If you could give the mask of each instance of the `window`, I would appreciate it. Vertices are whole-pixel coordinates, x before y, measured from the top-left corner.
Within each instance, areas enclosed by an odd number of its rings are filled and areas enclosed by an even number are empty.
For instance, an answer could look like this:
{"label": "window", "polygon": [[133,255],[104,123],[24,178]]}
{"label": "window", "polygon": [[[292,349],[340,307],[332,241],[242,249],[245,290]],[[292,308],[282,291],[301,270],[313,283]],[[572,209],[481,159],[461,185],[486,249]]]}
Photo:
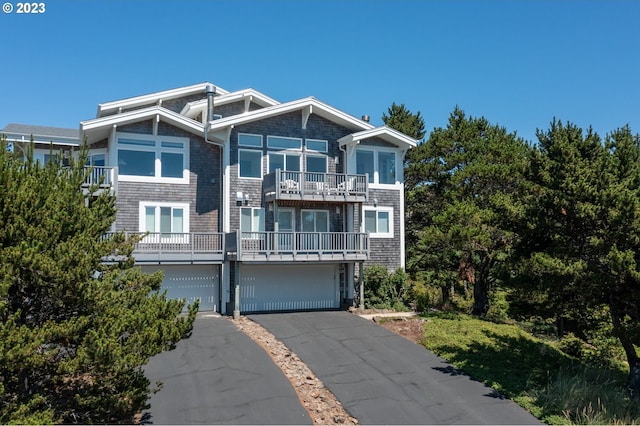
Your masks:
{"label": "window", "polygon": [[267,136],[267,144],[268,148],[279,149],[302,149],[302,139],[296,138],[281,137],[271,136]]}
{"label": "window", "polygon": [[388,151],[356,150],[356,173],[361,174],[368,173],[368,182],[378,184],[396,184],[396,172],[397,168],[395,152]]}
{"label": "window", "polygon": [[374,152],[370,151],[358,150],[356,153],[356,174],[368,174],[368,182],[373,184],[374,180]]}
{"label": "window", "polygon": [[238,136],[238,145],[240,146],[255,147],[260,148],[263,146],[263,142],[262,135],[247,134],[239,133]]}
{"label": "window", "polygon": [[291,171],[300,171],[300,154],[295,154],[283,152],[269,152],[268,156],[269,162],[269,173],[273,173],[277,169]]}
{"label": "window", "polygon": [[363,207],[363,232],[368,232],[372,238],[393,238],[393,208],[389,207]]}
{"label": "window", "polygon": [[307,138],[305,142],[306,144],[306,149],[312,151],[323,152],[327,152],[328,150],[328,141],[324,140],[308,139]]}
{"label": "window", "polygon": [[329,212],[325,210],[302,210],[302,232],[329,232]]}
{"label": "window", "polygon": [[259,208],[243,207],[240,211],[240,228],[241,232],[264,232],[265,226],[264,228],[265,219],[264,221],[265,213],[264,208]]}
{"label": "window", "polygon": [[262,152],[257,150],[238,150],[239,173],[239,177],[248,178],[262,178]]}
{"label": "window", "polygon": [[174,137],[128,134],[119,136],[117,142],[117,162],[120,176],[129,181],[154,181],[170,183],[189,183],[188,162],[189,143],[187,139]]}
{"label": "window", "polygon": [[188,216],[189,208],[189,204],[178,203],[140,202],[140,224],[139,228],[141,232],[169,234],[181,234],[189,232],[189,220]]}
{"label": "window", "polygon": [[87,157],[86,162],[86,166],[89,166],[102,167],[106,166],[106,156],[103,152],[98,154],[89,154]]}
{"label": "window", "polygon": [[327,173],[327,157],[323,156],[318,156],[306,155],[306,171],[312,173]]}
{"label": "window", "polygon": [[378,179],[380,184],[396,184],[396,168],[395,153],[391,152],[384,152],[380,151],[382,152],[378,152]]}

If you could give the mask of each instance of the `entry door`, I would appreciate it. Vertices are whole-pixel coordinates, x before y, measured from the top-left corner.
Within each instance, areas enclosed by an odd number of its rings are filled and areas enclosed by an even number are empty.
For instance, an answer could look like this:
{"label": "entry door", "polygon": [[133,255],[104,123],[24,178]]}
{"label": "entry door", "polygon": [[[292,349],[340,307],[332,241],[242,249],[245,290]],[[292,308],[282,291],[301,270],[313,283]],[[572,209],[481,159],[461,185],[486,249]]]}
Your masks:
{"label": "entry door", "polygon": [[279,233],[278,240],[280,250],[289,251],[293,250],[294,247],[295,215],[294,209],[288,208],[281,208],[278,212]]}
{"label": "entry door", "polygon": [[329,248],[327,246],[329,226],[329,212],[326,210],[302,210],[302,240],[300,245],[303,250],[310,251],[325,250]]}

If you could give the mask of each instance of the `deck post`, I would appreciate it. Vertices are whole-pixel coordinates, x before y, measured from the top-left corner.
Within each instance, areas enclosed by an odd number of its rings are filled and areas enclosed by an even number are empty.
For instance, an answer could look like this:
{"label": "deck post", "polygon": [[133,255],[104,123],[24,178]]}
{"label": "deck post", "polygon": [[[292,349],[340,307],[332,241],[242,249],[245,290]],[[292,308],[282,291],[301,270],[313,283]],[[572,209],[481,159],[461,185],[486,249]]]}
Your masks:
{"label": "deck post", "polygon": [[364,286],[363,271],[364,267],[363,266],[364,262],[359,262],[359,273],[358,277],[359,281],[359,290],[360,294],[359,301],[359,309],[363,309],[365,308],[364,301]]}

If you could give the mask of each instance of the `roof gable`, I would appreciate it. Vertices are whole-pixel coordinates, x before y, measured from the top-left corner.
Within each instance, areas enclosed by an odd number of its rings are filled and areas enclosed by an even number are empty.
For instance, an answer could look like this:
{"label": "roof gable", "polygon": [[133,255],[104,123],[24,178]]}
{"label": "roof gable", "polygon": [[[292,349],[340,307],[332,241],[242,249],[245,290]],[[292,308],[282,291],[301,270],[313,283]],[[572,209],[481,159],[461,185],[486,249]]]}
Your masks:
{"label": "roof gable", "polygon": [[[206,87],[213,84],[207,82],[197,84],[139,96],[99,104],[96,116],[98,118],[120,112],[124,109],[128,109],[143,106],[148,106],[155,103],[161,105],[162,101],[200,93],[204,96]],[[219,96],[229,93],[224,89],[216,87],[216,91]]]}
{"label": "roof gable", "polygon": [[409,149],[417,146],[417,141],[414,139],[396,130],[386,126],[381,126],[375,128],[353,133],[337,140],[341,146],[349,145],[354,143],[358,143],[363,140],[375,137],[377,137],[402,149]]}
{"label": "roof gable", "polygon": [[[253,89],[249,88],[244,90],[224,94],[215,97],[214,101],[214,105],[225,105],[236,102],[245,101],[245,112],[248,112],[250,103],[256,104],[263,108],[273,106],[280,104],[281,103]],[[207,99],[200,100],[187,103],[180,113],[193,119],[203,112],[207,109]]]}

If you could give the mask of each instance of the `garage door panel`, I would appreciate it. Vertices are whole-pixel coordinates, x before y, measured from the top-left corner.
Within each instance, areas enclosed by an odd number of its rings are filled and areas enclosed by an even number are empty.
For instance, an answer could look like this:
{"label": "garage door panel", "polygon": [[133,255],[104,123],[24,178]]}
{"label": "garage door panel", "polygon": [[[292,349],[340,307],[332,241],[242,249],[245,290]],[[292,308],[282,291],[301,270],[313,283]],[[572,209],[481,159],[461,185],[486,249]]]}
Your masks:
{"label": "garage door panel", "polygon": [[242,265],[240,269],[240,312],[286,311],[301,310],[334,309],[339,308],[339,290],[336,277],[336,265]]}
{"label": "garage door panel", "polygon": [[186,299],[187,304],[191,304],[200,299],[199,311],[217,311],[218,295],[218,269],[216,265],[154,265],[152,266],[143,266],[142,270],[147,273],[151,273],[161,269],[164,273],[164,278],[160,288],[167,291],[167,297],[171,299]]}

